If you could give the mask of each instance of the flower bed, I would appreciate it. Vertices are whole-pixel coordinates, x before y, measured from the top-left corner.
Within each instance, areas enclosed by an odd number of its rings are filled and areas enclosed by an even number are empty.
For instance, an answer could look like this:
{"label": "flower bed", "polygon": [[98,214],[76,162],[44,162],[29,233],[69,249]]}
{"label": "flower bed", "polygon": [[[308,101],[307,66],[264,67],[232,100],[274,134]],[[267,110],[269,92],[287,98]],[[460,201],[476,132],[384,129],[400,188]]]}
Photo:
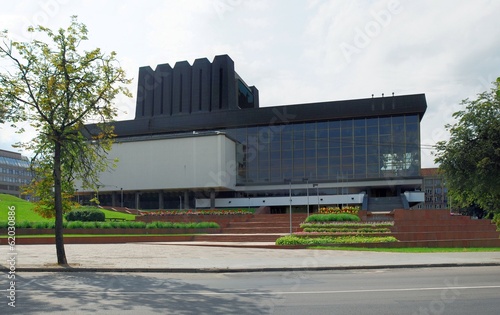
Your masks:
{"label": "flower bed", "polygon": [[319,209],[319,213],[322,214],[352,214],[357,215],[360,208],[357,206],[346,206],[341,208],[337,207],[322,207]]}

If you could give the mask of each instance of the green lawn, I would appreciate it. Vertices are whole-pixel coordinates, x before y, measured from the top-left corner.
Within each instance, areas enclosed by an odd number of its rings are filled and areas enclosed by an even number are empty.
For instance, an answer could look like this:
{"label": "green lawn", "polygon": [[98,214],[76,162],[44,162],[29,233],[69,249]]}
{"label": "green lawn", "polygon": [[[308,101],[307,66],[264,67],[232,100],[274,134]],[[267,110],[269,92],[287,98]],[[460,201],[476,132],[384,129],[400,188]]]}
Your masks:
{"label": "green lawn", "polygon": [[0,221],[4,222],[8,221],[8,217],[9,207],[15,206],[16,211],[16,222],[27,221],[33,222],[48,221],[53,221],[53,219],[44,218],[33,211],[33,204],[19,198],[9,195],[4,194],[0,194]]}
{"label": "green lawn", "polygon": [[496,247],[489,248],[487,247],[480,247],[458,248],[425,248],[421,247],[405,248],[371,248],[359,247],[323,246],[313,246],[308,249],[333,250],[363,251],[386,252],[412,253],[440,253],[463,252],[495,252],[500,251],[500,248]]}
{"label": "green lawn", "polygon": [[[189,234],[64,234],[64,237],[86,237],[84,238],[91,237],[125,237],[146,236],[163,236],[167,237],[174,236],[194,236],[205,235],[206,233],[194,233]],[[35,234],[33,235],[16,235],[16,239],[19,238],[48,238],[55,236],[52,234]],[[8,237],[7,235],[0,235],[0,239],[4,239]]]}
{"label": "green lawn", "polygon": [[[16,210],[16,222],[28,221],[30,222],[53,221],[53,218],[48,219],[42,217],[33,210],[34,205],[32,203],[13,196],[4,194],[0,194],[0,222],[8,222],[8,217],[9,207],[15,206]],[[127,220],[135,220],[135,215],[107,210],[99,209],[105,213],[106,219],[110,219],[115,218]]]}

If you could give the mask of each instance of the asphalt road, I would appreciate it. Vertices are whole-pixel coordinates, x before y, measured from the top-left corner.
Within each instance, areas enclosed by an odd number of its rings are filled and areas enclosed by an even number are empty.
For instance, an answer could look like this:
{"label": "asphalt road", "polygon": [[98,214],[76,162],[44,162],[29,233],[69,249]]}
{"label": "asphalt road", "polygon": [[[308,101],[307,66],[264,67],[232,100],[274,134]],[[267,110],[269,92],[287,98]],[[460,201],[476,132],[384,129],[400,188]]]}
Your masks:
{"label": "asphalt road", "polygon": [[[15,282],[15,308],[8,305],[9,300],[4,293],[0,298],[0,314],[222,314],[371,314],[482,314],[498,314],[500,307],[500,267],[456,267],[452,268],[431,268],[294,272],[212,273],[191,273],[179,274],[157,273],[49,273],[45,272],[16,274]],[[8,289],[7,274],[2,274],[0,284]]]}

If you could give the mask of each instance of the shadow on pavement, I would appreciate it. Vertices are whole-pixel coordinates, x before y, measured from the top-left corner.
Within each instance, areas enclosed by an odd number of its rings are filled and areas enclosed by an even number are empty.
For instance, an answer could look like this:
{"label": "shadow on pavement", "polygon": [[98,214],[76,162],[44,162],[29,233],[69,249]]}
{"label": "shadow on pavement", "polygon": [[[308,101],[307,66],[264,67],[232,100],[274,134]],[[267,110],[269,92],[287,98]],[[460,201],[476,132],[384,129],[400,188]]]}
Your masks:
{"label": "shadow on pavement", "polygon": [[7,306],[8,300],[4,295],[0,308],[2,314],[157,314],[272,314],[276,297],[270,291],[261,291],[256,294],[249,292],[222,290],[177,279],[169,279],[168,274],[140,274],[88,273],[25,273],[16,275],[16,309]]}

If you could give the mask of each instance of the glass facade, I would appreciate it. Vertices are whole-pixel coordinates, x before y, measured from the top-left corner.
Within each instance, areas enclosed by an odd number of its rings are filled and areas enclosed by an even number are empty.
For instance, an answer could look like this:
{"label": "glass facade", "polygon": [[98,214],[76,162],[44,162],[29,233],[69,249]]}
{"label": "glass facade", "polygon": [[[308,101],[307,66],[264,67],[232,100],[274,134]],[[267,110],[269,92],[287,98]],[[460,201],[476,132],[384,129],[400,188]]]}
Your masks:
{"label": "glass facade", "polygon": [[24,157],[19,154],[12,152],[0,150],[0,193],[4,193],[19,196],[20,194],[20,186],[27,185],[31,180],[31,174],[29,170],[30,165],[28,159]]}
{"label": "glass facade", "polygon": [[334,181],[338,182],[356,180],[419,176],[420,166],[420,135],[418,115],[401,115],[403,116],[380,117],[314,122],[306,122],[243,128],[227,129],[226,133],[240,144],[237,151],[238,161],[238,174],[237,183],[242,185],[251,184],[271,184],[283,183],[284,178],[299,182],[306,178],[312,181]]}

